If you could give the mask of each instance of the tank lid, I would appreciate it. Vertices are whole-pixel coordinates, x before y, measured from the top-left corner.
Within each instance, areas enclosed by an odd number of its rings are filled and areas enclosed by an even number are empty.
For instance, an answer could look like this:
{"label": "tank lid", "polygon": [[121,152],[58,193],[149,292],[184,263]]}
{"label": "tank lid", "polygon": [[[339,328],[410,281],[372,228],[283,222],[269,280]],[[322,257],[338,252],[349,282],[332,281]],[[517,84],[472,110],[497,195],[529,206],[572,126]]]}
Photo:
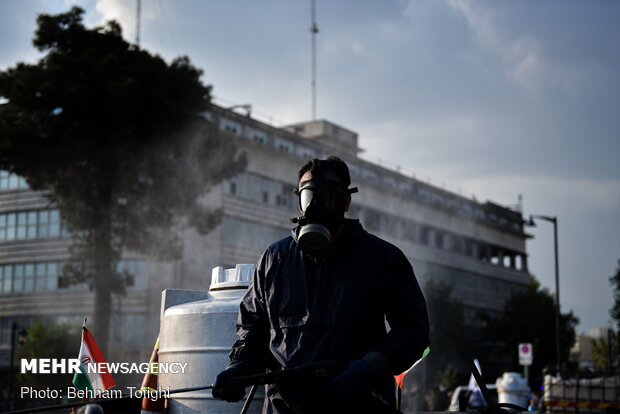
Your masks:
{"label": "tank lid", "polygon": [[222,266],[219,266],[212,269],[212,273],[210,291],[229,289],[247,289],[250,283],[255,266],[254,264],[237,264],[234,268],[226,269]]}

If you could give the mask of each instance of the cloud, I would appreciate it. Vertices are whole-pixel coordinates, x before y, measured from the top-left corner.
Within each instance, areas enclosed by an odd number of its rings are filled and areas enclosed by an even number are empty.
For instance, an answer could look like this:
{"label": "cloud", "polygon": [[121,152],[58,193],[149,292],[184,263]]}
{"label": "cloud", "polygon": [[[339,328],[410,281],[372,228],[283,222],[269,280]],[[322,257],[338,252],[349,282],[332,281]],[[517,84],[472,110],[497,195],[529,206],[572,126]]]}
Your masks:
{"label": "cloud", "polygon": [[498,19],[491,9],[482,10],[477,4],[469,0],[445,0],[448,5],[463,16],[479,43],[485,51],[498,59],[504,70],[507,77],[531,93],[538,93],[550,86],[566,86],[568,75],[560,67],[549,60],[545,54],[544,48],[540,41],[530,34],[523,33],[511,38],[509,34],[502,32],[499,24],[495,22]]}
{"label": "cloud", "polygon": [[357,40],[355,35],[347,34],[341,34],[331,38],[327,41],[319,41],[319,45],[323,46],[321,50],[326,53],[328,57],[342,57],[342,55],[352,55],[358,57],[372,57],[373,54],[369,48]]}
{"label": "cloud", "polygon": [[110,20],[116,20],[125,28],[129,28],[136,25],[136,9],[135,2],[131,2],[116,0],[98,0],[95,7],[96,10],[100,15],[102,19],[101,23]]}
{"label": "cloud", "polygon": [[[136,2],[120,0],[97,0],[95,7],[96,12],[100,15],[100,20],[95,24],[102,24],[110,20],[114,20],[118,22],[123,29],[125,39],[135,39],[137,26],[137,9]],[[141,21],[140,23],[143,27],[145,23],[158,19],[157,11],[155,7],[144,7],[143,3],[140,13]]]}

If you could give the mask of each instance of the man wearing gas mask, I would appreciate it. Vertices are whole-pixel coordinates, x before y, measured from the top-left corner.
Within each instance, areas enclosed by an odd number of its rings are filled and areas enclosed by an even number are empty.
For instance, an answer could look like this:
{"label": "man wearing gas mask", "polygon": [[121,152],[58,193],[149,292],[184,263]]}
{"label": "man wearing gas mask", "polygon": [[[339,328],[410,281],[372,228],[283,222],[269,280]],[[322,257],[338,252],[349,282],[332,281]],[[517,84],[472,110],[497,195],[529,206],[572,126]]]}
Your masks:
{"label": "man wearing gas mask", "polygon": [[324,160],[312,159],[299,169],[296,191],[302,216],[290,220],[297,223],[290,236],[269,246],[259,261],[248,291],[240,306],[237,328],[237,338],[230,353],[231,363],[215,380],[213,396],[229,401],[239,401],[245,394],[244,388],[227,384],[228,378],[297,367],[304,364],[323,361],[347,361],[347,368],[330,379],[311,380],[267,385],[263,413],[363,413],[394,412],[396,390],[393,376],[402,373],[418,360],[429,343],[429,326],[425,301],[409,262],[397,247],[365,231],[358,221],[343,217],[357,188],[349,188],[350,178],[348,167],[341,159],[332,156]]}

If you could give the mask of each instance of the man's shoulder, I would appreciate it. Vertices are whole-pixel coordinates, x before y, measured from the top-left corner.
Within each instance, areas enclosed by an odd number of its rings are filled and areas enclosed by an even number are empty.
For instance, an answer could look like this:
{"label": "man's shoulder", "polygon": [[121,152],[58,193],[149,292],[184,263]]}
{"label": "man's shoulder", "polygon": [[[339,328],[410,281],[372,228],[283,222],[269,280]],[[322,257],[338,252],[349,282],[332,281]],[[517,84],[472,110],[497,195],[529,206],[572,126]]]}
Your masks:
{"label": "man's shoulder", "polygon": [[283,238],[275,242],[268,246],[266,250],[267,253],[272,255],[275,254],[280,254],[288,252],[295,247],[296,243],[292,235]]}
{"label": "man's shoulder", "polygon": [[397,246],[390,242],[378,236],[367,231],[364,231],[364,236],[363,238],[364,242],[369,244],[376,248],[392,251],[393,250],[398,251],[402,251]]}

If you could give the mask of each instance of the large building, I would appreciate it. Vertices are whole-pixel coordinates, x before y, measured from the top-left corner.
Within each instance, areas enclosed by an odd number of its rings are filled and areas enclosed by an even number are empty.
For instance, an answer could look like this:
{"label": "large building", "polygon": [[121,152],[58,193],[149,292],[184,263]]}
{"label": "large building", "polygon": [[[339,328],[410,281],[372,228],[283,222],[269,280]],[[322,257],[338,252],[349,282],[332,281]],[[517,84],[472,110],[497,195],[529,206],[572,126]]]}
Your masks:
{"label": "large building", "polygon": [[[214,188],[204,200],[210,205],[223,208],[224,215],[221,224],[205,237],[188,230],[184,236],[184,251],[182,260],[164,263],[126,253],[118,267],[134,275],[125,295],[113,298],[110,359],[139,360],[147,359],[158,332],[160,292],[166,288],[208,289],[211,268],[220,265],[232,267],[237,263],[255,263],[264,249],[272,242],[288,235],[292,226],[288,218],[298,215],[296,198],[293,192],[297,170],[309,158],[337,155],[349,164],[353,186],[359,187],[359,193],[354,194],[348,217],[359,218],[366,229],[400,247],[411,262],[422,286],[429,280],[441,280],[452,284],[454,296],[470,311],[498,312],[511,293],[530,285],[521,212],[488,202],[481,203],[362,159],[356,133],[327,121],[319,120],[278,128],[223,107],[214,106],[205,116],[219,125],[247,156],[248,164],[245,171]],[[51,323],[66,321],[79,325],[85,316],[92,316],[93,294],[88,284],[67,285],[61,276],[62,265],[69,257],[70,237],[57,210],[42,193],[31,191],[22,178],[0,171],[0,366],[8,366],[9,338],[12,325],[28,326],[38,319]]]}

